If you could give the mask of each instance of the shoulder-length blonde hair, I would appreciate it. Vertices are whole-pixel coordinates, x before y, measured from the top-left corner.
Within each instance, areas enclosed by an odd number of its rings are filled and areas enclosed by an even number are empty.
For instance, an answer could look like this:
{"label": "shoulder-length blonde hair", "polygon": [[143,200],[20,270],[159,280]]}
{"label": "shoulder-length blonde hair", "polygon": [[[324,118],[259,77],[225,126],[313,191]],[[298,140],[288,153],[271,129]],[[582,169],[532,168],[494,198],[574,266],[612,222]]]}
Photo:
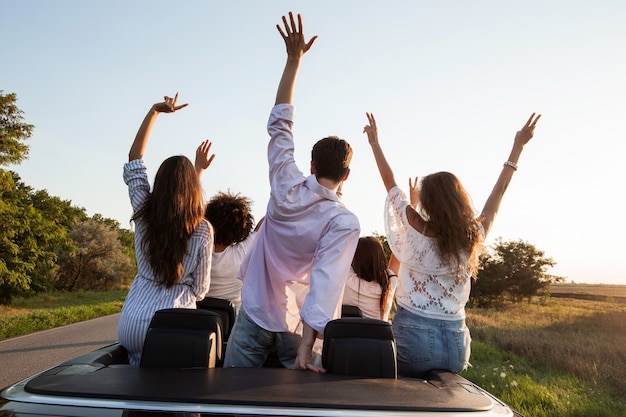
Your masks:
{"label": "shoulder-length blonde hair", "polygon": [[204,206],[202,188],[194,167],[190,160],[183,156],[174,156],[167,159],[161,164],[155,177],[153,189],[145,204],[133,215],[132,220],[142,219],[146,225],[145,247],[140,249],[146,251],[148,260],[156,277],[162,285],[170,287],[177,283],[182,277],[182,262],[187,249],[188,240],[204,218]]}
{"label": "shoulder-length blonde hair", "polygon": [[440,256],[444,262],[453,267],[461,267],[461,253],[466,253],[469,257],[469,270],[474,277],[478,268],[478,256],[482,248],[483,237],[481,231],[479,220],[476,218],[469,195],[459,180],[454,174],[447,172],[439,172],[425,176],[422,180],[420,192],[420,206],[426,222],[426,228],[434,235]]}

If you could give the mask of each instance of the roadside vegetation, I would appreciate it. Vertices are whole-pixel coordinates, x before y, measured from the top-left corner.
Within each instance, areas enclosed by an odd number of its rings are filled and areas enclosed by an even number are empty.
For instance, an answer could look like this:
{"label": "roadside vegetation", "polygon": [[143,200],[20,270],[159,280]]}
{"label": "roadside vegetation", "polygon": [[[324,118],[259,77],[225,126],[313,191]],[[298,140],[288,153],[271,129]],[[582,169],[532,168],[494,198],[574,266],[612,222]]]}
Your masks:
{"label": "roadside vegetation", "polygon": [[26,298],[15,298],[10,306],[0,305],[0,340],[30,333],[35,331],[48,329],[120,312],[127,290],[105,291],[107,292],[79,291],[70,293],[64,292],[54,292]]}

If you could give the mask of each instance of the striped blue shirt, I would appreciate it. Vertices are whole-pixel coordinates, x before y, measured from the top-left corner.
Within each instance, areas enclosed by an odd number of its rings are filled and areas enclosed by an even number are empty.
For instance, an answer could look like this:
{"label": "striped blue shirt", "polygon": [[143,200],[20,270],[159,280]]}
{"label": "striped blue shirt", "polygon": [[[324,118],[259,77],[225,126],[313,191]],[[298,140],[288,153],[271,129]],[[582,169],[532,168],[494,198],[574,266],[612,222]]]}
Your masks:
{"label": "striped blue shirt", "polygon": [[[138,271],[124,303],[118,327],[118,342],[128,350],[130,363],[134,365],[139,364],[146,332],[155,311],[167,308],[195,308],[197,300],[203,299],[208,292],[210,283],[210,273],[213,245],[213,229],[207,221],[203,221],[188,241],[187,252],[183,260],[183,273],[179,282],[169,288],[159,284],[147,259],[147,254],[142,250],[146,226],[140,219],[135,224],[135,246]],[[143,160],[134,160],[124,165],[124,180],[127,186],[134,213],[144,204],[150,193],[150,187],[145,166]]]}

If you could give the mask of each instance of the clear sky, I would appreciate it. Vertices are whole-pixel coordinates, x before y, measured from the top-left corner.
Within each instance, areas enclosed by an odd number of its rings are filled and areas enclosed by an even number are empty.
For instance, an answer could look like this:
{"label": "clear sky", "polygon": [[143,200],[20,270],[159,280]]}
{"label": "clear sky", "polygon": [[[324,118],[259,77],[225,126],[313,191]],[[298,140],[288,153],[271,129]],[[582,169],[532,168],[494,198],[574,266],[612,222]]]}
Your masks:
{"label": "clear sky", "polygon": [[621,0],[483,1],[384,1],[380,0],[242,1],[0,0],[0,31],[1,47],[0,89],[16,95],[27,122],[35,125],[28,161],[13,167],[25,183],[85,208],[89,215],[99,213],[129,227],[131,209],[121,171],[139,124],[152,104],[179,91],[181,103],[190,103],[185,110],[158,118],[145,157],[151,180],[163,158],[179,153],[192,157],[202,139],[211,139],[217,158],[202,180],[207,197],[227,188],[253,198],[256,219],[263,216],[269,193],[266,154],[267,135],[265,127],[285,60],[285,46],[275,27],[289,10],[303,15],[305,37],[320,36],[303,60],[296,88],[296,159],[302,170],[308,173],[311,146],[322,137],[334,134],[349,140],[354,150],[350,177],[344,188],[344,201],[360,218],[362,234],[384,233],[383,212],[385,193],[363,130],[366,110],[376,115],[381,143],[403,189],[408,190],[408,178],[443,170],[454,172],[466,186],[479,212],[509,152],[515,133],[534,111],[542,114],[533,139],[526,147],[487,242],[524,239],[558,262],[549,272],[576,282],[626,284],[625,160],[626,82],[626,2]]}

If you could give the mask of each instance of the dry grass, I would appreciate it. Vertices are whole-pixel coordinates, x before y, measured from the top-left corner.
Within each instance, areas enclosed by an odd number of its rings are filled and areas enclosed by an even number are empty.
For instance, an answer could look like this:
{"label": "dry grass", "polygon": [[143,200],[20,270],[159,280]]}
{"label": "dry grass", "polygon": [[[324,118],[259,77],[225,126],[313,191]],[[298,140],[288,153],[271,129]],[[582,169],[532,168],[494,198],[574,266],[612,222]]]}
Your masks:
{"label": "dry grass", "polygon": [[550,289],[553,294],[584,294],[601,296],[606,297],[611,297],[626,298],[626,285],[589,284],[575,284],[564,283],[560,284],[552,284]]}
{"label": "dry grass", "polygon": [[626,311],[626,305],[613,301],[594,301],[564,298],[535,299],[531,304],[522,304],[510,305],[502,309],[468,309],[468,325],[474,338],[495,343],[503,349],[513,352],[527,359],[538,366],[564,371],[584,380],[604,386],[617,393],[626,393],[626,322],[624,318]]}

